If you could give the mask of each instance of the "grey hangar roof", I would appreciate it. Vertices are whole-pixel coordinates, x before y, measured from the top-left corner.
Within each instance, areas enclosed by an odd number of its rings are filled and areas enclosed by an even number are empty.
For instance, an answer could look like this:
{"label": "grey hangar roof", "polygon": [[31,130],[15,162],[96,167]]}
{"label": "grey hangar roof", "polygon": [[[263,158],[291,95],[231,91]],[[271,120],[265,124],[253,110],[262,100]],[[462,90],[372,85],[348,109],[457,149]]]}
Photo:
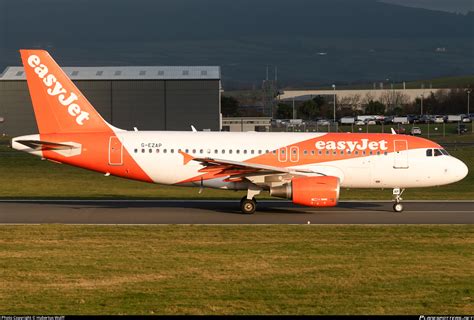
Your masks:
{"label": "grey hangar roof", "polygon": [[[220,67],[216,66],[127,66],[119,67],[110,66],[106,67],[66,67],[62,68],[72,80],[220,80],[221,76]],[[9,66],[5,70],[0,76],[0,81],[15,80],[26,80],[23,67]]]}

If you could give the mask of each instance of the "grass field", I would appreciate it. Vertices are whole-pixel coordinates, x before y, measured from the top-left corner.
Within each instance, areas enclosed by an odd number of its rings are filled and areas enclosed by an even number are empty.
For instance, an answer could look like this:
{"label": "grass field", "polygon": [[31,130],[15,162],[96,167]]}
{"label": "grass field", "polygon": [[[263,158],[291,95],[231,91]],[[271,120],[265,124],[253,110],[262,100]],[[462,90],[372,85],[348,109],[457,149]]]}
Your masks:
{"label": "grass field", "polygon": [[[0,198],[16,199],[20,198],[43,199],[67,198],[82,199],[192,199],[239,199],[243,196],[242,192],[205,189],[202,194],[198,194],[198,188],[190,188],[163,186],[139,182],[113,177],[105,177],[101,174],[82,169],[39,160],[40,158],[10,149],[5,145],[0,145]],[[457,183],[440,187],[413,189],[407,190],[404,195],[404,199],[474,199],[474,146],[459,147],[450,143],[447,151],[464,161],[469,167],[469,175],[463,180]],[[355,189],[351,190],[343,189],[341,193],[341,199],[367,200],[372,199],[391,200],[391,190],[365,189]],[[456,136],[438,137],[437,139],[446,143],[461,142],[472,142],[474,138],[473,134],[464,136]],[[262,199],[271,198],[265,193],[258,197]]]}
{"label": "grass field", "polygon": [[472,255],[474,240],[472,226],[199,226],[83,226],[44,225],[40,226],[0,226],[0,314],[272,314],[474,314],[474,262]]}

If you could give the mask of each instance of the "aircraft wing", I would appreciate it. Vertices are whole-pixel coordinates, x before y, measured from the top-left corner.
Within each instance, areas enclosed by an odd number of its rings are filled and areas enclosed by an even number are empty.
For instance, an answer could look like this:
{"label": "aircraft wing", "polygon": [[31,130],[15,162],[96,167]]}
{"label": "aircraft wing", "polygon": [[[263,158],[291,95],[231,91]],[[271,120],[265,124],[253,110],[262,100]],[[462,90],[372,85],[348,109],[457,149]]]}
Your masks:
{"label": "aircraft wing", "polygon": [[221,171],[218,173],[229,173],[230,175],[253,174],[268,174],[287,173],[292,174],[317,173],[311,170],[279,167],[252,163],[228,160],[209,158],[193,158],[192,160],[200,163],[206,167],[200,170],[203,171]]}

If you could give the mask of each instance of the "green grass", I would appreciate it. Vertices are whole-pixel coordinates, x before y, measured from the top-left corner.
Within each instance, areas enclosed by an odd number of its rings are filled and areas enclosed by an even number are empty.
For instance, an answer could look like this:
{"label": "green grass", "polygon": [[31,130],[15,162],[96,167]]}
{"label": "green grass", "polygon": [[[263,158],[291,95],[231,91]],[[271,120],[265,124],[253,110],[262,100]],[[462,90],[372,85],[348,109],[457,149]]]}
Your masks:
{"label": "green grass", "polygon": [[[114,177],[106,177],[101,174],[74,167],[43,161],[37,157],[13,150],[4,145],[0,145],[0,198],[7,199],[27,198],[32,199],[54,199],[58,198],[77,199],[215,199],[240,199],[245,193],[239,192],[209,189],[205,189],[202,194],[198,194],[198,188],[175,187],[150,184]],[[451,145],[447,149],[454,156],[465,162],[469,168],[469,175],[463,180],[457,183],[440,187],[413,189],[408,190],[404,195],[404,199],[459,199],[470,200],[474,199],[474,146],[459,147]],[[391,190],[368,189],[343,189],[341,193],[341,200],[391,200]],[[434,137],[448,143],[457,142],[472,142],[474,139],[472,135],[460,136]],[[265,193],[259,196],[260,199],[270,199],[269,194]]]}
{"label": "green grass", "polygon": [[0,226],[0,314],[250,314],[473,314],[474,262],[471,255],[474,241],[473,226],[197,226],[85,226],[44,225],[40,226]]}

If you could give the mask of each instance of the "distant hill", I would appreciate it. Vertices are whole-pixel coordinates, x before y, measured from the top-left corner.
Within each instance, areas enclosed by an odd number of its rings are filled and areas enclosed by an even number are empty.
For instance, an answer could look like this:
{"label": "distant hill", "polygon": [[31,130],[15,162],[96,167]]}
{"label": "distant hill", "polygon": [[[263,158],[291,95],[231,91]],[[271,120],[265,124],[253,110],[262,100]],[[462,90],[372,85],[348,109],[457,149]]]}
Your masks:
{"label": "distant hill", "polygon": [[9,65],[19,65],[17,49],[26,47],[48,49],[62,65],[221,65],[224,85],[229,88],[260,86],[265,74],[266,65],[277,66],[281,85],[318,85],[339,82],[353,83],[379,81],[388,78],[398,81],[465,74],[474,74],[474,64],[472,58],[474,51],[474,14],[463,15],[404,7],[371,0],[257,0],[102,0],[98,1],[76,0],[0,0],[0,70]]}

